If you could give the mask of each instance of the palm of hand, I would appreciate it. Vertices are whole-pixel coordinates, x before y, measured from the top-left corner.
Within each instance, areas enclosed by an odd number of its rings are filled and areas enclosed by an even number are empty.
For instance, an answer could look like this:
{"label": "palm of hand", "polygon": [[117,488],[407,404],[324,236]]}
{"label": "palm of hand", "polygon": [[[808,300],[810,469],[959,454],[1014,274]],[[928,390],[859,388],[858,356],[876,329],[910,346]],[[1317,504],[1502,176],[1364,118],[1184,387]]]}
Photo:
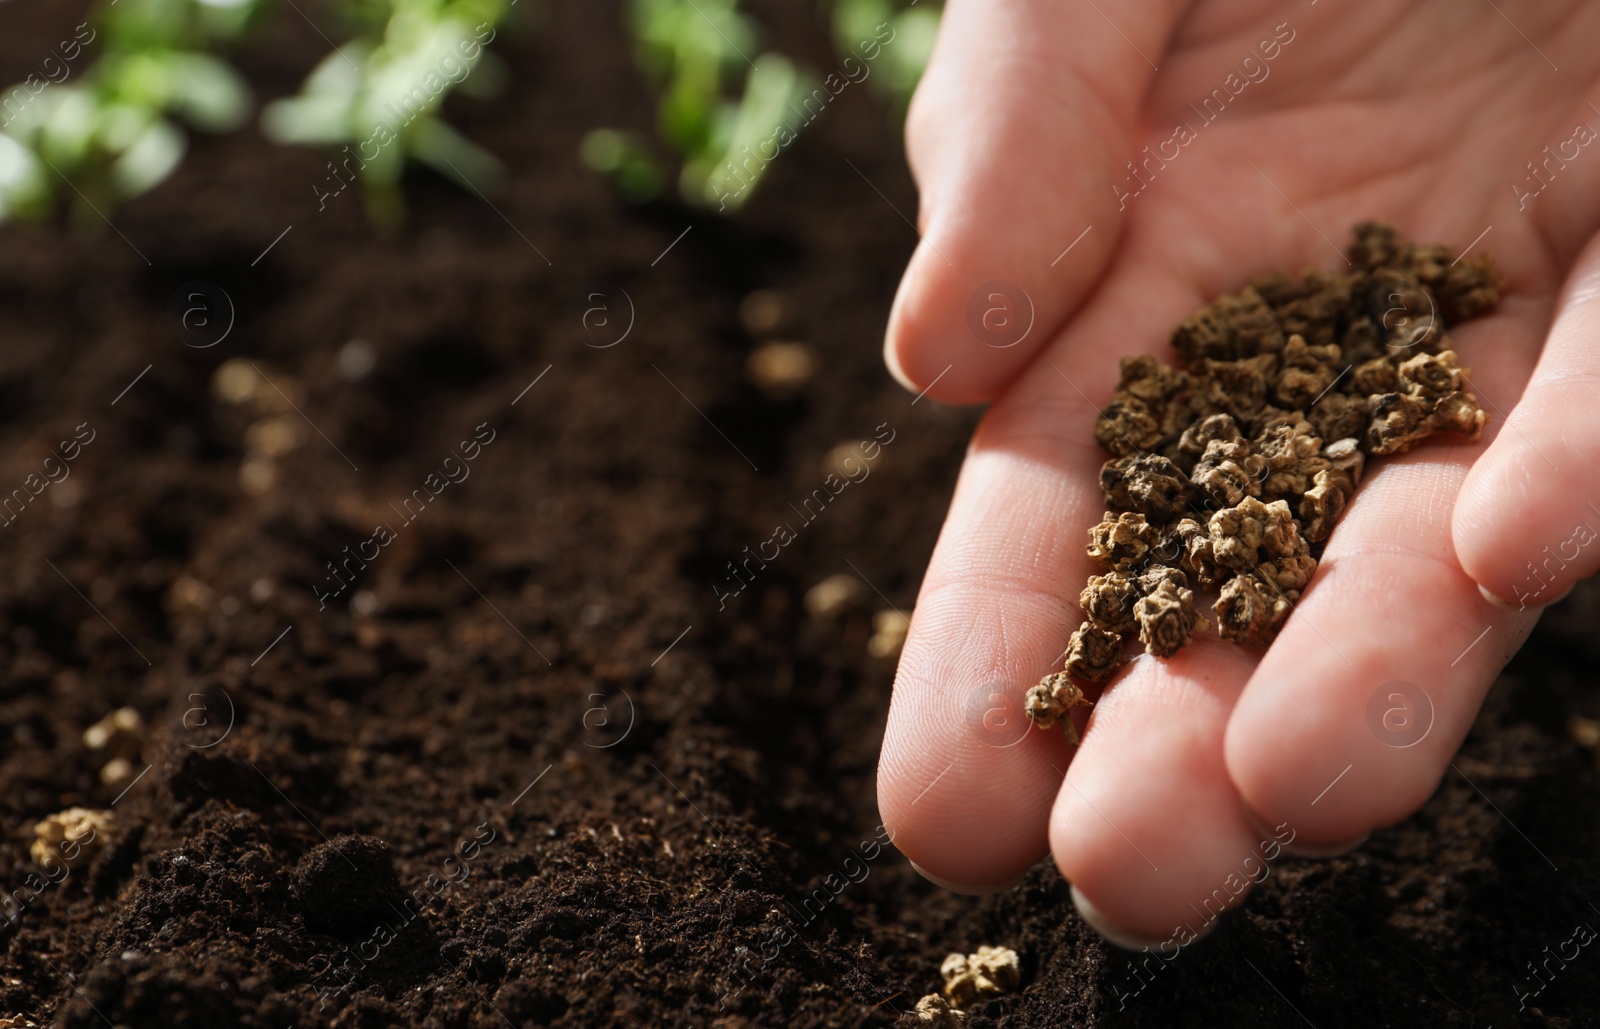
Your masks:
{"label": "palm of hand", "polygon": [[[1575,397],[1591,406],[1600,360],[1585,281],[1600,271],[1591,237],[1600,221],[1600,154],[1575,127],[1600,124],[1600,60],[1589,47],[1600,18],[1577,1],[1526,13],[1515,27],[1490,5],[1374,5],[1335,12],[1299,3],[1191,10],[1170,41],[1163,14],[1137,24],[1124,10],[1016,1],[980,11],[955,3],[911,122],[911,150],[923,195],[924,240],[903,282],[889,336],[890,364],[919,389],[955,401],[1000,396],[978,430],[922,590],[895,689],[880,768],[880,803],[897,845],[934,879],[974,892],[1006,885],[1050,849],[1087,914],[1114,938],[1164,940],[1186,921],[1197,932],[1289,838],[1302,850],[1341,848],[1413,812],[1439,783],[1495,675],[1563,587],[1597,560],[1587,552],[1557,582],[1525,584],[1525,565],[1600,516],[1600,488],[1582,479],[1600,456],[1600,417],[1571,411]],[[1162,350],[1173,325],[1210,299],[1267,270],[1338,265],[1353,221],[1392,220],[1414,239],[1490,249],[1510,284],[1499,312],[1450,333],[1492,422],[1480,445],[1452,441],[1376,463],[1327,547],[1316,577],[1274,645],[1263,654],[1203,638],[1168,662],[1139,658],[1101,698],[1080,748],[1021,721],[1020,692],[1058,662],[1090,566],[1082,542],[1103,508],[1092,422],[1116,382],[1118,356]],[[1015,347],[988,348],[965,327],[969,293],[994,279],[1016,283],[1035,304],[1037,329]],[[991,97],[973,99],[967,66],[1005,55]],[[1505,597],[1536,595],[1522,612],[1489,603],[1478,583]],[[1026,146],[1029,164],[1019,171],[994,156]]]}

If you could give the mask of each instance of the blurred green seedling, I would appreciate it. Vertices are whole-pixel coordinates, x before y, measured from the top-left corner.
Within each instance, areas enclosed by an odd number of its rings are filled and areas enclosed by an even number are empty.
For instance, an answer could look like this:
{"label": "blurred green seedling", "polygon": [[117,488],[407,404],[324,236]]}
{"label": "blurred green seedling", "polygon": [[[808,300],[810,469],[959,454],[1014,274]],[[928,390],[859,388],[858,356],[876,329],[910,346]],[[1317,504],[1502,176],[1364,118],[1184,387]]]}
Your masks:
{"label": "blurred green seedling", "polygon": [[504,64],[486,49],[510,10],[506,0],[361,0],[350,7],[355,21],[366,27],[354,39],[337,47],[314,69],[297,95],[268,104],[262,114],[262,130],[269,139],[282,144],[322,147],[334,152],[322,180],[307,185],[321,210],[353,184],[359,184],[368,217],[379,226],[392,228],[404,217],[401,177],[409,162],[425,164],[469,189],[484,191],[494,187],[503,168],[494,156],[450,126],[441,116],[441,107],[452,91],[483,99],[497,94],[508,77]]}
{"label": "blurred green seedling", "polygon": [[[635,42],[635,58],[658,97],[655,131],[679,161],[678,192],[686,202],[725,210],[738,208],[765,169],[765,160],[747,161],[747,154],[774,149],[784,137],[792,141],[801,119],[797,102],[811,88],[812,78],[781,53],[761,49],[755,22],[738,10],[738,0],[629,0],[628,25]],[[584,139],[580,154],[586,165],[607,176],[626,198],[637,201],[653,200],[663,192],[669,179],[647,141],[637,134],[601,128]]]}
{"label": "blurred green seedling", "polygon": [[250,93],[233,67],[210,53],[242,35],[257,18],[258,0],[124,0],[100,6],[40,64],[40,71],[0,97],[0,217],[46,215],[58,195],[66,197],[74,223],[97,223],[115,204],[145,192],[166,179],[182,160],[188,142],[180,123],[209,132],[227,132],[243,124],[250,110]]}

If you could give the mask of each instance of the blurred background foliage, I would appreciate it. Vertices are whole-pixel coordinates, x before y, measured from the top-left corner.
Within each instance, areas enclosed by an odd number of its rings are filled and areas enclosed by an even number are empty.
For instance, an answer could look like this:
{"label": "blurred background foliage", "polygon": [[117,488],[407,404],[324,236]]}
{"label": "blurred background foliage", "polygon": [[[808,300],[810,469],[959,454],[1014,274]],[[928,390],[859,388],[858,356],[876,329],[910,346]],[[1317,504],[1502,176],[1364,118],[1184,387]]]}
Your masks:
{"label": "blurred background foliage", "polygon": [[[624,21],[633,38],[637,64],[657,102],[654,137],[600,127],[585,138],[579,157],[633,203],[676,196],[685,203],[731,213],[749,198],[766,169],[843,90],[861,82],[888,101],[899,119],[930,54],[940,15],[936,0],[820,0],[839,56],[833,69],[808,69],[767,44],[758,22],[734,0],[624,0]],[[187,146],[186,129],[230,133],[249,123],[255,100],[226,56],[243,36],[280,12],[264,0],[102,0],[31,76],[0,94],[0,219],[49,216],[62,208],[74,225],[98,226],[118,204],[159,185],[180,164]],[[513,0],[328,0],[319,6],[342,37],[293,95],[270,102],[260,111],[260,129],[274,143],[322,148],[329,156],[326,178],[313,186],[319,205],[357,184],[370,221],[390,229],[403,219],[402,177],[409,164],[422,164],[470,189],[492,191],[502,174],[498,159],[448,124],[441,110],[452,92],[488,101],[504,87],[509,70],[487,47],[511,14]]]}

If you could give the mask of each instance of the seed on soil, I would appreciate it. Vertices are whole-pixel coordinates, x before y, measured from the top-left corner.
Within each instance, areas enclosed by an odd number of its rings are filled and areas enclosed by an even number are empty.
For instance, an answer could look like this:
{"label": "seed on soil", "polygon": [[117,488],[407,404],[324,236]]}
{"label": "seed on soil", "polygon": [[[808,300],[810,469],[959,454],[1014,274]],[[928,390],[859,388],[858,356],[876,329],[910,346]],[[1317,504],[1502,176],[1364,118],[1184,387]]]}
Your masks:
{"label": "seed on soil", "polygon": [[239,475],[240,484],[245,492],[253,496],[261,496],[271,491],[277,483],[278,476],[277,465],[271,458],[258,454],[249,454],[241,465]]}
{"label": "seed on soil", "polygon": [[114,758],[103,765],[99,773],[99,777],[102,783],[108,786],[116,787],[124,785],[133,779],[137,768],[130,760],[123,758]]}
{"label": "seed on soil", "polygon": [[803,602],[809,616],[818,619],[831,619],[843,614],[860,600],[864,592],[859,580],[851,575],[840,573],[825,578],[810,588],[805,595]]}
{"label": "seed on soil", "polygon": [[899,654],[905,641],[910,621],[909,616],[896,610],[881,610],[874,615],[873,624],[874,633],[868,642],[868,650],[872,657],[889,658]]}
{"label": "seed on soil", "polygon": [[250,362],[243,358],[233,358],[218,367],[212,378],[212,388],[218,397],[228,403],[241,404],[252,400],[258,387],[268,388]]}
{"label": "seed on soil", "polygon": [[111,811],[72,807],[42,819],[34,827],[35,838],[29,850],[36,863],[48,868],[56,861],[74,867],[85,864],[114,839],[115,831]]}
{"label": "seed on soil", "polygon": [[0,1029],[38,1029],[37,1023],[19,1014],[11,1016],[0,1016]]}
{"label": "seed on soil", "polygon": [[251,424],[246,431],[244,439],[247,450],[270,459],[283,457],[293,451],[301,442],[301,432],[297,422],[286,416],[276,416],[261,419]]}
{"label": "seed on soil", "polygon": [[750,381],[764,393],[775,398],[787,398],[798,394],[816,372],[816,360],[812,349],[804,343],[774,341],[763,344],[751,353],[746,364],[746,374]]}
{"label": "seed on soil", "polygon": [[1020,958],[1011,948],[982,945],[973,954],[950,953],[941,964],[941,975],[944,981],[943,992],[953,1008],[963,1011],[977,1000],[1015,990],[1021,981]]}
{"label": "seed on soil", "polygon": [[1403,452],[1441,431],[1476,441],[1488,419],[1450,342],[1448,329],[1495,308],[1503,282],[1487,257],[1461,262],[1448,247],[1406,243],[1392,227],[1365,222],[1355,227],[1348,271],[1264,276],[1185,319],[1170,338],[1180,363],[1169,367],[1148,354],[1123,358],[1117,390],[1096,421],[1095,438],[1110,455],[1098,477],[1108,510],[1088,532],[1087,554],[1099,568],[1079,597],[1088,620],[1071,635],[1063,668],[1029,690],[1027,713],[1040,727],[1071,726],[1063,712],[1083,700],[1061,684],[1105,682],[1124,664],[1124,645],[1133,635],[1154,657],[1170,658],[1211,625],[1198,611],[1196,591],[1209,592],[1220,638],[1251,647],[1270,645],[1314,575],[1324,544],[1353,500],[1370,458]]}
{"label": "seed on soil", "polygon": [[[822,463],[822,472],[826,475],[836,475],[842,479],[861,482],[870,467],[868,459],[862,445],[857,442],[844,442],[834,447],[826,454]],[[875,458],[881,462],[884,454],[880,450]]]}
{"label": "seed on soil", "polygon": [[782,330],[787,325],[789,318],[789,302],[784,294],[776,290],[763,288],[755,290],[745,296],[740,303],[738,313],[741,326],[750,336],[759,338]]}
{"label": "seed on soil", "polygon": [[185,575],[177,579],[168,590],[166,600],[168,610],[175,613],[188,612],[203,612],[209,608],[213,594],[209,586],[195,578]]}
{"label": "seed on soil", "polygon": [[138,711],[129,706],[118,709],[87,728],[82,735],[83,742],[90,750],[101,752],[108,758],[134,756],[140,751],[144,736],[144,723]]}
{"label": "seed on soil", "polygon": [[952,1007],[947,999],[942,994],[928,994],[921,998],[915,1006],[914,1013],[919,1020],[937,1029],[949,1029],[965,1024],[965,1013]]}

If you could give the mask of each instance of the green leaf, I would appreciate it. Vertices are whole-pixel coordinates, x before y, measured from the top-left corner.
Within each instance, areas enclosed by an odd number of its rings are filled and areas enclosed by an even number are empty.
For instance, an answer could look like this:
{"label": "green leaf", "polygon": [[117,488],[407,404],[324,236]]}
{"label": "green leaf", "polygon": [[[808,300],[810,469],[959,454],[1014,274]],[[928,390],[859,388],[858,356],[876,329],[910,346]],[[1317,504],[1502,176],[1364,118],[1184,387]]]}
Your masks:
{"label": "green leaf", "polygon": [[186,147],[184,135],[171,123],[163,119],[150,123],[111,166],[112,183],[122,197],[138,196],[166,179],[181,161]]}

